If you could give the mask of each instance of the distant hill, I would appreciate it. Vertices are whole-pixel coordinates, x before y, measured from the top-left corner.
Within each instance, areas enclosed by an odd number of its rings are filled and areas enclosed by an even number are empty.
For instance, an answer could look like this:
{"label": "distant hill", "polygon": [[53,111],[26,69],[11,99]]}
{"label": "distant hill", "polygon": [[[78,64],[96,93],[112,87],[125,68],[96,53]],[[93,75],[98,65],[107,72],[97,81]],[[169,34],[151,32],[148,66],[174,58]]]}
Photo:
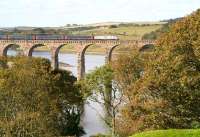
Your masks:
{"label": "distant hill", "polygon": [[38,27],[26,26],[12,27],[0,28],[0,33],[3,34],[13,34],[11,33],[18,34],[22,34],[26,33],[35,34],[41,33],[60,34],[69,34],[69,32],[79,31],[95,29],[101,28],[103,27],[108,28],[114,26],[133,26],[148,25],[163,24],[167,23],[163,21],[161,22],[108,22],[96,23],[83,25],[77,24],[67,24],[66,26],[58,27]]}
{"label": "distant hill", "polygon": [[94,27],[107,26],[114,25],[118,25],[124,22],[103,22],[101,23],[97,23],[82,25],[85,26],[90,27]]}
{"label": "distant hill", "polygon": [[60,27],[40,27],[22,26],[10,28],[0,28],[0,34],[9,35],[14,34],[18,35],[19,34],[24,34],[22,35],[29,34],[46,34],[73,35],[114,35],[118,37],[123,40],[136,40],[141,39],[143,35],[159,29],[167,22],[105,22],[103,23],[97,23],[84,25],[76,24],[67,24],[66,26]]}
{"label": "distant hill", "polygon": [[[163,31],[163,28],[167,28],[164,26],[168,26],[169,22],[173,22],[175,20],[162,20],[164,21],[156,22],[107,22],[88,24],[84,25],[78,24],[68,24],[64,26],[60,27],[40,27],[24,26],[5,28],[0,28],[0,34],[10,35],[11,34],[50,34],[71,35],[114,35],[120,38],[120,39],[129,40],[134,40],[144,38],[146,39],[146,37],[152,39],[152,35],[154,40],[155,38],[154,33],[159,34],[158,32]],[[145,35],[145,37],[142,36]]]}
{"label": "distant hill", "polygon": [[106,22],[98,23],[88,24],[84,26],[96,26],[94,27],[103,26],[107,26],[116,25],[125,24],[140,25],[147,24],[151,25],[152,24],[164,24],[168,22],[162,21],[158,22]]}

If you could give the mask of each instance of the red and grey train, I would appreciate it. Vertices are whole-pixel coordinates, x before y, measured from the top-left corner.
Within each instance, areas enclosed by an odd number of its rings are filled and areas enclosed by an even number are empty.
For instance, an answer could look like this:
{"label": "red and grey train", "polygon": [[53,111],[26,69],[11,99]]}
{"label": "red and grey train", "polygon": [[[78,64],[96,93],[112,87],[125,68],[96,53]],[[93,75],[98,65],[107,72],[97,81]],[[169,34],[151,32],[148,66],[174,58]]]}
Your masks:
{"label": "red and grey train", "polygon": [[118,40],[118,37],[116,36],[77,36],[61,35],[52,35],[40,34],[38,35],[0,35],[0,40]]}

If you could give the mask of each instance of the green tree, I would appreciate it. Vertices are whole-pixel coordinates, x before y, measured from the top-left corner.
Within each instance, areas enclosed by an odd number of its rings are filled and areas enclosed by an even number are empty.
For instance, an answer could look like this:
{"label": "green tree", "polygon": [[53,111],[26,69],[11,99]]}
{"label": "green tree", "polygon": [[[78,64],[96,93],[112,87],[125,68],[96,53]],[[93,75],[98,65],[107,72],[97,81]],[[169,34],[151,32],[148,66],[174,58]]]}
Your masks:
{"label": "green tree", "polygon": [[106,112],[104,116],[101,115],[102,118],[107,125],[111,128],[112,134],[115,137],[116,115],[118,111],[118,108],[121,102],[122,96],[119,91],[118,85],[114,80],[114,74],[112,69],[110,65],[106,65],[101,67],[100,67],[88,74],[83,82],[82,82],[84,89],[89,97],[89,99],[100,104],[101,105],[105,108],[105,112]]}

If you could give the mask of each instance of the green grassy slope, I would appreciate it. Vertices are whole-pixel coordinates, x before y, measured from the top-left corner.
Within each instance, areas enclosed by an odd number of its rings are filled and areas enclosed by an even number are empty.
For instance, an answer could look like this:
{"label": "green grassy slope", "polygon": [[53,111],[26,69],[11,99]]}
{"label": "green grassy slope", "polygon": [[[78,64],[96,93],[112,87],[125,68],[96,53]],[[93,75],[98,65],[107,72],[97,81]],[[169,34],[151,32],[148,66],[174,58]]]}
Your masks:
{"label": "green grassy slope", "polygon": [[131,136],[132,137],[200,137],[200,129],[196,130],[189,129],[185,130],[178,130],[175,129],[171,130],[164,130],[150,131],[141,133]]}
{"label": "green grassy slope", "polygon": [[99,35],[114,35],[119,37],[120,39],[125,40],[134,40],[141,39],[144,34],[149,33],[153,31],[157,30],[162,27],[163,24],[150,24],[152,25],[145,26],[139,25],[141,26],[118,26],[117,28],[101,27],[93,29],[81,31],[76,31],[72,32],[72,34],[77,35],[92,35],[90,34]]}

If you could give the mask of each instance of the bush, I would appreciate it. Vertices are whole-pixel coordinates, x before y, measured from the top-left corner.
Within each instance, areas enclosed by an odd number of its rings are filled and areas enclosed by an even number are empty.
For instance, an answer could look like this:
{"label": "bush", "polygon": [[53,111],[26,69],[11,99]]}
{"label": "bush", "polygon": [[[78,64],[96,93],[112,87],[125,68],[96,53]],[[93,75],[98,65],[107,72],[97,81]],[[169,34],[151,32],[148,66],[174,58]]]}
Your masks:
{"label": "bush", "polygon": [[110,25],[109,28],[118,28],[118,26],[116,25]]}
{"label": "bush", "polygon": [[191,127],[194,129],[200,129],[200,122],[196,121],[194,121],[191,123]]}

